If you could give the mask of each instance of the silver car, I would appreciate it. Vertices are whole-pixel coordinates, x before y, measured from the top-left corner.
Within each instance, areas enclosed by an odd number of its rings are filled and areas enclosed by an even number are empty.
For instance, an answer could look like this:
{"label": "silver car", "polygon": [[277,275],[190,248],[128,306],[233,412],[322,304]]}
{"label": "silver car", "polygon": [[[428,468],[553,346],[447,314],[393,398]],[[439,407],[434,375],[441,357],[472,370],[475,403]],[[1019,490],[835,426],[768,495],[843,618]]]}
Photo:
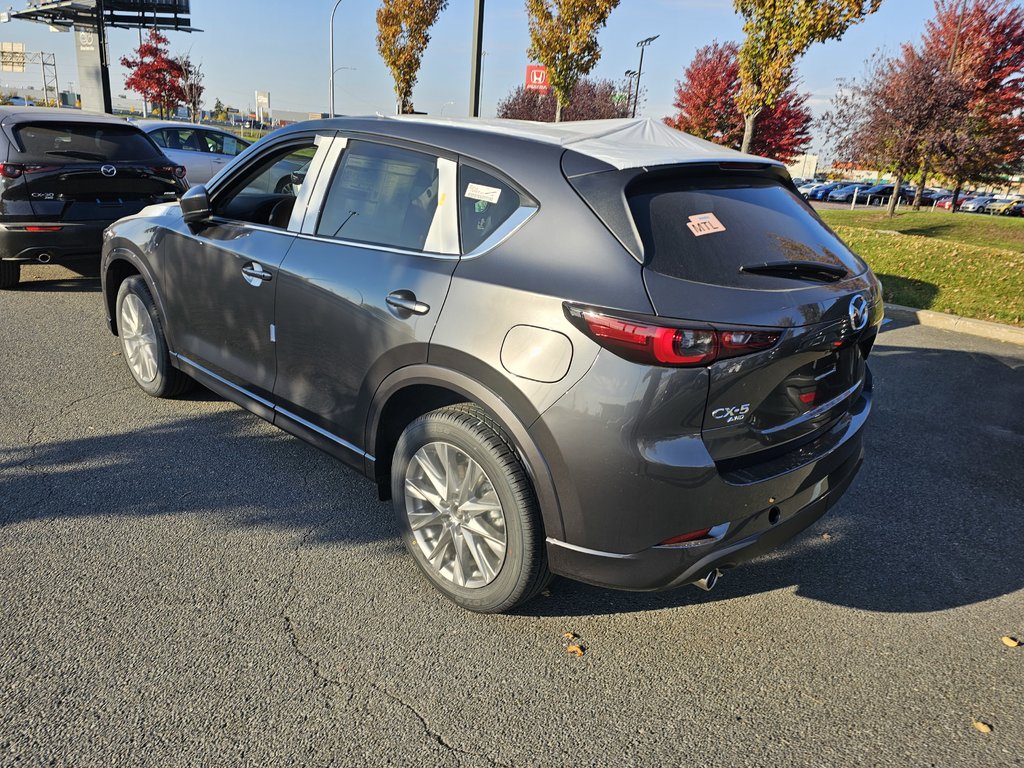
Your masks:
{"label": "silver car", "polygon": [[171,161],[186,168],[187,179],[190,185],[205,184],[225,165],[248,147],[251,143],[229,132],[209,126],[189,123],[152,121],[135,121],[137,126],[149,135]]}

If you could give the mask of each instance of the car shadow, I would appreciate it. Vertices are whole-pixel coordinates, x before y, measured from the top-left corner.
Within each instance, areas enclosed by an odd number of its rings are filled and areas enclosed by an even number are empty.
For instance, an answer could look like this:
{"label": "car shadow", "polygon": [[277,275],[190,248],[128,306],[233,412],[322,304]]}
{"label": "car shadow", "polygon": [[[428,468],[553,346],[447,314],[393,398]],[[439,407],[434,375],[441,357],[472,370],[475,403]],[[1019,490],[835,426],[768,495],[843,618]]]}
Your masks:
{"label": "car shadow", "polygon": [[23,264],[21,268],[22,279],[16,290],[33,293],[60,293],[97,292],[101,289],[100,266],[98,256],[65,261],[58,264]]}
{"label": "car shadow", "polygon": [[[641,612],[730,600],[783,589],[809,599],[860,610],[913,613],[945,610],[997,598],[1024,588],[1021,474],[1020,456],[1024,454],[1024,358],[1008,351],[1006,356],[887,344],[885,333],[872,354],[876,398],[865,438],[867,459],[851,490],[823,519],[781,549],[727,573],[712,593],[688,587],[665,593],[625,593],[557,579],[544,596],[523,606],[519,613],[532,616],[574,616]],[[103,516],[200,515],[219,526],[264,527],[303,533],[309,547],[334,542],[401,544],[389,505],[377,500],[375,484],[356,475],[332,458],[200,388],[183,402],[140,400],[125,407],[155,414],[151,425],[137,430],[90,422],[96,434],[48,441],[47,432],[84,433],[61,426],[69,414],[55,411],[51,425],[29,430],[25,445],[0,446],[0,528],[33,520]]]}

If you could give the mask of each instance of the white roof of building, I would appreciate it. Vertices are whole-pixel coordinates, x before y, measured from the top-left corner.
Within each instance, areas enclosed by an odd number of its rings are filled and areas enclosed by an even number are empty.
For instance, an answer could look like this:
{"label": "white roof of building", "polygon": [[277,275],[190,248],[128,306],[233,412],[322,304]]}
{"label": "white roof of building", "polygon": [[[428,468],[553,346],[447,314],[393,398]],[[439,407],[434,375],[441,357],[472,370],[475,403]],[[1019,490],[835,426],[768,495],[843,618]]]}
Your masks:
{"label": "white roof of building", "polygon": [[554,123],[500,119],[430,117],[404,114],[393,119],[454,126],[519,137],[562,146],[605,162],[619,169],[697,162],[728,162],[745,161],[768,162],[781,166],[780,162],[739,152],[674,129],[657,120],[649,118],[574,121]]}

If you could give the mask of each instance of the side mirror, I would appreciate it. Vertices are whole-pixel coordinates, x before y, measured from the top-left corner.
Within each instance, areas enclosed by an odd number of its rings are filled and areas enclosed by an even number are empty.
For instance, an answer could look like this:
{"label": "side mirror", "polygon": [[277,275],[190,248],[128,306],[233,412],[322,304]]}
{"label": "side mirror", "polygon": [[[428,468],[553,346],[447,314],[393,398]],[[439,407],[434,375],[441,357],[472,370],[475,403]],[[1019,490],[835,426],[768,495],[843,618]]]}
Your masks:
{"label": "side mirror", "polygon": [[296,191],[303,183],[305,179],[306,175],[305,171],[298,171],[290,173],[290,182]]}
{"label": "side mirror", "polygon": [[187,223],[198,223],[209,218],[212,213],[208,192],[204,186],[200,185],[191,188],[181,197],[179,203],[183,213],[183,220]]}

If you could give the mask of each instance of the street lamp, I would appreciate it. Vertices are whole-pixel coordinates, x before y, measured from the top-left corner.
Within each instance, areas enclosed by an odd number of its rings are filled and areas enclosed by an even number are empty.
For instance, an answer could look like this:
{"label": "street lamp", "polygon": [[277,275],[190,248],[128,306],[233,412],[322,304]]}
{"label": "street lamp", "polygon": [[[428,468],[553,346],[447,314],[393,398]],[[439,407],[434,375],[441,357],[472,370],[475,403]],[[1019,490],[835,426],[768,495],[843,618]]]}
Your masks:
{"label": "street lamp", "polygon": [[626,113],[630,112],[633,94],[633,78],[637,76],[638,72],[635,70],[625,70],[624,75],[627,79],[627,100]]}
{"label": "street lamp", "polygon": [[639,100],[640,88],[640,84],[644,52],[644,49],[661,35],[656,35],[640,41],[635,45],[640,49],[640,60],[636,78],[636,94],[633,105],[632,117],[636,117],[637,104]]}
{"label": "street lamp", "polygon": [[453,105],[456,103],[453,101],[447,101],[442,104],[440,111],[440,116],[444,117],[444,111],[447,106]]}
{"label": "street lamp", "polygon": [[331,66],[329,109],[329,117],[333,118],[335,114],[334,89],[334,76],[336,71],[334,67],[334,25],[335,13],[343,0],[336,0],[335,4],[330,17],[329,32],[330,68]]}
{"label": "street lamp", "polygon": [[331,111],[329,117],[334,118],[334,96],[335,86],[334,88],[335,75],[338,71],[347,70],[354,71],[358,68],[347,66],[341,66],[333,69],[330,80],[331,96]]}

